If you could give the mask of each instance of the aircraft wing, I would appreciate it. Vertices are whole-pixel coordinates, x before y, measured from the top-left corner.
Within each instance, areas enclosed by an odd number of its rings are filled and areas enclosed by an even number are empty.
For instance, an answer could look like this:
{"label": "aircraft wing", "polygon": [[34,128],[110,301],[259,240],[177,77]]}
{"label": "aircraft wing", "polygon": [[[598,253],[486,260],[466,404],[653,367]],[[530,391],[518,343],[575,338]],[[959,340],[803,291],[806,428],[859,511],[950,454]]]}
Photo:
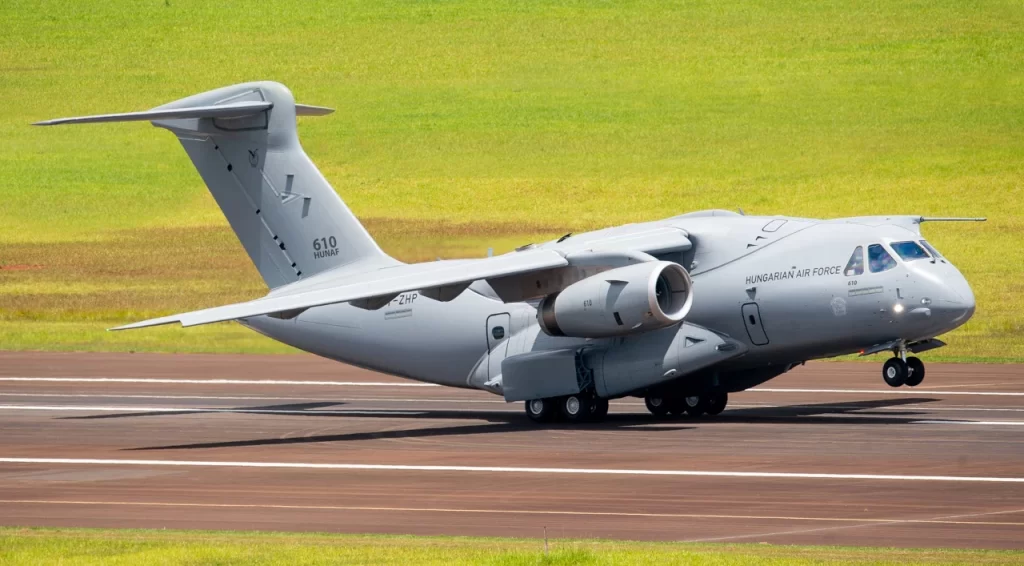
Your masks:
{"label": "aircraft wing", "polygon": [[465,285],[477,280],[510,276],[566,266],[570,263],[563,254],[551,249],[533,249],[483,259],[412,264],[387,267],[353,276],[330,287],[271,296],[251,301],[152,319],[110,329],[123,330],[169,324],[177,322],[186,327],[264,315],[277,315],[282,318],[292,318],[308,308],[331,304],[371,299],[370,305],[382,306],[399,293],[417,290],[455,288],[461,293]]}

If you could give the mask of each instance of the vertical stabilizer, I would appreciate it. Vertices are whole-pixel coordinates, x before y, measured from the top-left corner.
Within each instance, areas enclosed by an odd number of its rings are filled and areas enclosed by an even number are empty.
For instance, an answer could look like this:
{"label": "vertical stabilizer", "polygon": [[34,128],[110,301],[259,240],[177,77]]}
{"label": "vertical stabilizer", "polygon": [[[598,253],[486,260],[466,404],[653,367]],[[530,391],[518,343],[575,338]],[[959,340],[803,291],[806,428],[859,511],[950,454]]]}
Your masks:
{"label": "vertical stabilizer", "polygon": [[160,107],[156,110],[253,102],[270,102],[273,108],[244,117],[158,120],[153,124],[174,131],[268,286],[274,288],[329,269],[361,262],[376,265],[396,262],[384,254],[307,156],[299,143],[296,128],[296,104],[291,92],[283,85],[271,82],[256,82],[228,87],[189,97]]}
{"label": "vertical stabilizer", "polygon": [[324,115],[331,109],[296,104],[291,92],[282,84],[271,82],[253,82],[223,88],[192,96],[143,112],[50,120],[39,125],[146,120],[171,131],[177,136],[268,287],[275,288],[329,269],[345,266],[369,269],[399,263],[381,250],[306,155],[299,142],[296,129],[296,115]]}

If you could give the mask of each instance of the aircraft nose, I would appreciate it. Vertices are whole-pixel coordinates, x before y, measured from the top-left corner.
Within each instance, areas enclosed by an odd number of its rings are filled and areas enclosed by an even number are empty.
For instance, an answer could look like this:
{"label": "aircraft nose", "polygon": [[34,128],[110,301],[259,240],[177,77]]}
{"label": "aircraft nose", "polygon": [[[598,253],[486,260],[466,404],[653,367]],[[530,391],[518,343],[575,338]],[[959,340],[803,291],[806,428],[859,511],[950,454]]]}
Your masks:
{"label": "aircraft nose", "polygon": [[953,318],[952,322],[958,325],[963,324],[974,314],[976,306],[975,297],[969,283],[958,271],[955,275],[945,278],[945,284],[947,291],[947,296],[943,298]]}

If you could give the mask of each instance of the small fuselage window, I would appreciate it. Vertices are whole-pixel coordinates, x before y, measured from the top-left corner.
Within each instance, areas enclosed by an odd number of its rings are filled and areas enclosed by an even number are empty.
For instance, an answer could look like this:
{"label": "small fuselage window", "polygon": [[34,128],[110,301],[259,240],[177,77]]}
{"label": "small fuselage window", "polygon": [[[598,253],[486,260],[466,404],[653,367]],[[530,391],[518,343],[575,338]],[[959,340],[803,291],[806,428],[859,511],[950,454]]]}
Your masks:
{"label": "small fuselage window", "polygon": [[896,242],[891,244],[892,249],[905,261],[911,261],[921,259],[929,259],[929,256],[925,249],[915,242],[911,241],[904,242]]}
{"label": "small fuselage window", "polygon": [[896,267],[896,262],[888,252],[880,244],[873,244],[868,247],[868,254],[870,271],[873,273],[883,272]]}
{"label": "small fuselage window", "polygon": [[862,275],[864,271],[864,255],[862,246],[857,246],[854,251],[847,264],[844,273],[847,276],[855,276]]}
{"label": "small fuselage window", "polygon": [[933,257],[940,259],[944,257],[931,245],[925,240],[920,240],[920,244],[926,248],[927,250]]}

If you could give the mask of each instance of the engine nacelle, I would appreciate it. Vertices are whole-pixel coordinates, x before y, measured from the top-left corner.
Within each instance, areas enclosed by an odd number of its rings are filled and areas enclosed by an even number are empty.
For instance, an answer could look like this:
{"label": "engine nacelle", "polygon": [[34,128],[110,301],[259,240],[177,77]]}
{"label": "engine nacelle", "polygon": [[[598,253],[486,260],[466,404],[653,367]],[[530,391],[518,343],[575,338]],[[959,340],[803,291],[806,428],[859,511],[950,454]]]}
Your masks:
{"label": "engine nacelle", "polygon": [[682,322],[692,306],[692,282],[688,274],[679,264],[663,261],[652,261],[609,270],[582,280],[557,293],[544,297],[538,307],[538,323],[547,335],[594,338],[619,336],[663,328]]}

